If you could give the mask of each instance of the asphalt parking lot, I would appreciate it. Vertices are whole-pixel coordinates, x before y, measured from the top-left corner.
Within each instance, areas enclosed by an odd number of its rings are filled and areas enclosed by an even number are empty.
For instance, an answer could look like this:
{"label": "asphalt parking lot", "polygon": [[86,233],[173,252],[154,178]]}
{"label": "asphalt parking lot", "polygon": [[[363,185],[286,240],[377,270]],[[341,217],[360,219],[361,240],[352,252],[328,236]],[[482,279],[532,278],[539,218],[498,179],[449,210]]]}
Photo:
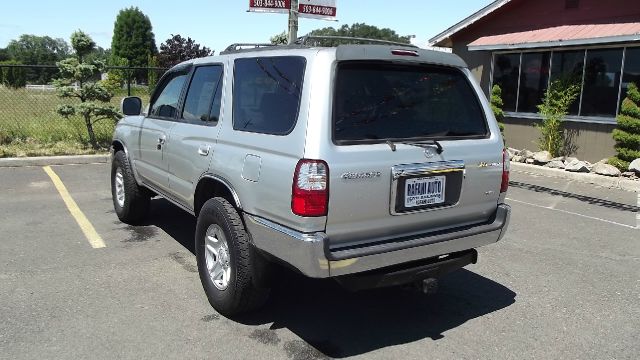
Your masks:
{"label": "asphalt parking lot", "polygon": [[[637,358],[640,353],[640,234],[637,217],[639,194],[557,179],[513,173],[508,202],[514,207],[509,232],[503,241],[480,249],[479,262],[442,279],[439,293],[427,297],[401,288],[349,293],[330,281],[309,280],[284,270],[278,278],[271,300],[261,312],[232,321],[217,314],[207,302],[197,275],[192,245],[195,219],[163,200],[155,198],[147,225],[134,227],[120,223],[112,210],[107,164],[51,166],[79,211],[70,213],[58,188],[42,167],[0,168],[0,358],[116,358],[319,359],[329,358],[406,359],[489,358],[496,359]],[[88,223],[80,227],[73,216],[83,215]]]}

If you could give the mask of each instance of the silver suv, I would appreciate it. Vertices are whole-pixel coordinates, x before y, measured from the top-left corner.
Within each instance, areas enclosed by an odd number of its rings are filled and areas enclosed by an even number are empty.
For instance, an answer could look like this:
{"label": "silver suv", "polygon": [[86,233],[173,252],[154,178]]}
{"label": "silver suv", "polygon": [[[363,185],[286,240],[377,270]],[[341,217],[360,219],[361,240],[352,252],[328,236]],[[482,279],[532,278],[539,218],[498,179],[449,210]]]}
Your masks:
{"label": "silver suv", "polygon": [[122,101],[123,118],[117,125],[113,141],[112,184],[113,203],[120,221],[134,224],[147,214],[151,197],[159,195],[197,217],[195,249],[200,278],[210,304],[223,315],[232,315],[260,307],[269,293],[269,275],[273,262],[284,264],[311,278],[334,278],[349,288],[357,289],[416,283],[428,290],[438,276],[477,261],[476,247],[497,242],[505,235],[511,208],[504,203],[510,169],[500,132],[487,101],[464,62],[455,55],[399,45],[342,45],[335,47],[290,46],[228,51],[219,56],[192,60],[173,67],[161,78],[144,114],[140,98],[130,97]]}

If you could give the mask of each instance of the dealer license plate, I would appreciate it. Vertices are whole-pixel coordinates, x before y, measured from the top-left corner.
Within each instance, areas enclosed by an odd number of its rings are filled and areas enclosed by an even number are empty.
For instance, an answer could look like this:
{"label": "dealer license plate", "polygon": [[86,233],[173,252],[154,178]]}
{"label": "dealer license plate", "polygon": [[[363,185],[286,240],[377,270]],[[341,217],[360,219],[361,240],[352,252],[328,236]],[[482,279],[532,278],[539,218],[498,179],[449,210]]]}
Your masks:
{"label": "dealer license plate", "polygon": [[411,208],[423,206],[434,205],[444,203],[445,199],[445,176],[435,176],[437,177],[415,178],[406,180],[405,187],[405,208]]}

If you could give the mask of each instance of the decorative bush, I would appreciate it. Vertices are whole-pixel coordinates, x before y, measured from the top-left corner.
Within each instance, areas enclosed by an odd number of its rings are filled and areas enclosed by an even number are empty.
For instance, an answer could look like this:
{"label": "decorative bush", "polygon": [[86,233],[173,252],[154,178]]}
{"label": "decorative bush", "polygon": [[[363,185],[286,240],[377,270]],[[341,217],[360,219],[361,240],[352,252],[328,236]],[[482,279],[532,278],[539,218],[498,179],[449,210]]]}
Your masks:
{"label": "decorative bush", "polygon": [[545,92],[542,104],[538,105],[538,109],[542,119],[542,123],[534,125],[542,132],[537,143],[540,150],[546,150],[554,157],[560,156],[563,151],[566,147],[566,137],[563,122],[564,118],[568,113],[569,108],[579,95],[580,91],[580,86],[566,78],[552,81],[550,86]]}
{"label": "decorative bush", "polygon": [[503,121],[504,117],[504,113],[502,109],[503,105],[502,95],[502,91],[499,85],[494,85],[491,91],[490,102],[491,108],[498,123],[501,132],[504,137],[504,126]]}
{"label": "decorative bush", "polygon": [[613,132],[613,138],[616,142],[615,149],[617,154],[614,158],[610,159],[609,163],[617,167],[622,171],[627,171],[630,162],[640,157],[640,92],[635,84],[631,83],[629,86],[627,96],[623,102],[621,108],[620,113],[617,118],[617,128]]}

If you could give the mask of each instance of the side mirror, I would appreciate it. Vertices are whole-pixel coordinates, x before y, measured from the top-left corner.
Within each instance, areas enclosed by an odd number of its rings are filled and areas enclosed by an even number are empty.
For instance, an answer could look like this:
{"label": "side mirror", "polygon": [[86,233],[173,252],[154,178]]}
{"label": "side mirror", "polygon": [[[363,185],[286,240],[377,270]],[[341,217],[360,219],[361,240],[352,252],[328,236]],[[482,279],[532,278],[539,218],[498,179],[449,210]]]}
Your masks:
{"label": "side mirror", "polygon": [[131,116],[140,115],[142,108],[142,100],[138,97],[133,96],[131,97],[126,97],[122,99],[121,104],[121,112],[126,116]]}

